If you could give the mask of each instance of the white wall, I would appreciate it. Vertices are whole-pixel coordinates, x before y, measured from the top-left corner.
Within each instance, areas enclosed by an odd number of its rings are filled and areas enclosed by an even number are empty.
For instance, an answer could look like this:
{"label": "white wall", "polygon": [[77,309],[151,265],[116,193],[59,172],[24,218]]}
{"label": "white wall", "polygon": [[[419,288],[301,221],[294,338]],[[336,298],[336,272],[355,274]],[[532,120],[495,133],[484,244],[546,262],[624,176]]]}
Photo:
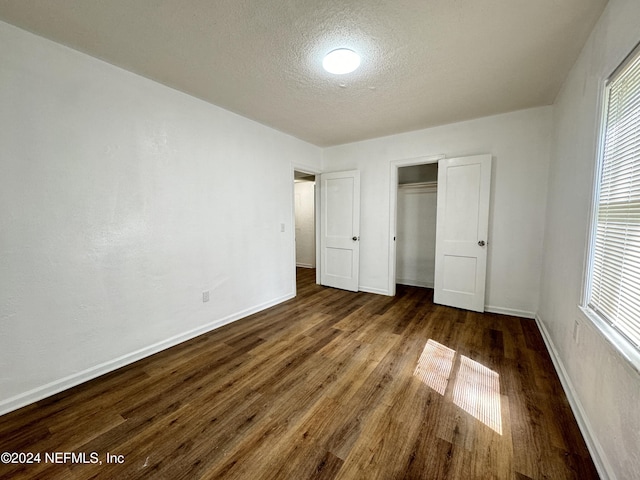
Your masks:
{"label": "white wall", "polygon": [[303,181],[301,182],[296,182],[294,186],[295,198],[295,218],[296,262],[297,266],[309,268],[315,268],[316,260],[315,231],[315,182]]}
{"label": "white wall", "polygon": [[552,107],[542,107],[521,111],[324,149],[324,171],[359,169],[361,173],[360,289],[387,294],[388,286],[390,161],[441,154],[451,157],[488,153],[493,155],[492,186],[490,210],[489,243],[486,304],[491,310],[533,317],[538,307],[546,194],[551,130]]}
{"label": "white wall", "polygon": [[[593,178],[596,165],[600,91],[604,81],[640,40],[640,2],[636,0],[610,0],[564,85],[554,107],[554,138],[549,183],[544,262],[539,318],[573,400],[575,408],[589,432],[594,446],[601,454],[596,459],[612,478],[626,479],[637,478],[640,467],[640,378],[581,314],[577,308],[581,300],[593,188]],[[580,322],[578,342],[572,340],[575,320]]]}
{"label": "white wall", "polygon": [[430,288],[434,287],[435,263],[437,192],[436,185],[412,184],[399,185],[397,197],[396,244],[397,251],[396,256],[396,283]]}
{"label": "white wall", "polygon": [[[311,171],[321,168],[321,149],[156,83],[0,22],[0,372],[0,414],[215,326],[290,297],[294,292],[292,163],[308,165]],[[202,291],[210,290],[210,302],[202,303]]]}

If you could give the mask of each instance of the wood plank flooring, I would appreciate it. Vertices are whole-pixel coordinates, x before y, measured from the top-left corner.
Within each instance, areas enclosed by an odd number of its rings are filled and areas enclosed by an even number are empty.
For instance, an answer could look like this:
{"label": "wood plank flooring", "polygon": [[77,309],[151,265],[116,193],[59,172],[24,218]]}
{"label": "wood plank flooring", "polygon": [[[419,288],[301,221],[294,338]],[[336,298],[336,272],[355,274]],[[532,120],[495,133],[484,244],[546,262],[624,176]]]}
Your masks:
{"label": "wood plank flooring", "polygon": [[[40,464],[0,464],[0,478],[209,479],[594,479],[598,477],[534,321],[493,314],[479,314],[432,304],[432,290],[399,286],[396,298],[347,292],[314,285],[314,270],[298,269],[298,296],[294,299],[0,418],[0,452],[41,452]],[[101,464],[86,464],[62,456],[59,463],[45,462],[45,452],[85,453],[87,463],[95,451]],[[107,452],[111,455],[124,463],[106,463]]]}

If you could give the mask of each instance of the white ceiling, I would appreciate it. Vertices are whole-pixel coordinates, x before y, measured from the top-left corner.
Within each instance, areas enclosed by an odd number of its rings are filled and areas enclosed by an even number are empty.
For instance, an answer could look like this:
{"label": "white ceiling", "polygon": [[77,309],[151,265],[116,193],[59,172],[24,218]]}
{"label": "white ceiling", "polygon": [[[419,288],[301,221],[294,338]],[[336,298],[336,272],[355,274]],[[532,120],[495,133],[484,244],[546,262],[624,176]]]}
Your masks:
{"label": "white ceiling", "polygon": [[[607,0],[176,0],[0,0],[0,19],[185,92],[319,146],[329,146],[531,107],[551,104]],[[359,71],[337,77],[322,71],[321,62],[324,54],[338,47],[351,47],[363,56]]]}

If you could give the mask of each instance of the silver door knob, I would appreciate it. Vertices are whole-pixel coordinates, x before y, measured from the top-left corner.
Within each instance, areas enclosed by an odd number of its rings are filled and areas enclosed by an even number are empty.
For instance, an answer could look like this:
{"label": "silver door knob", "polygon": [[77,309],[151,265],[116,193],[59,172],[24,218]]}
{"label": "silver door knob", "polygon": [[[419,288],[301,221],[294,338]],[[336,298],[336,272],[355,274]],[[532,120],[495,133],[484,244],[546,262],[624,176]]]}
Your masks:
{"label": "silver door knob", "polygon": [[480,240],[479,242],[478,240],[478,245],[482,247],[486,245],[484,244],[486,244],[484,240]]}

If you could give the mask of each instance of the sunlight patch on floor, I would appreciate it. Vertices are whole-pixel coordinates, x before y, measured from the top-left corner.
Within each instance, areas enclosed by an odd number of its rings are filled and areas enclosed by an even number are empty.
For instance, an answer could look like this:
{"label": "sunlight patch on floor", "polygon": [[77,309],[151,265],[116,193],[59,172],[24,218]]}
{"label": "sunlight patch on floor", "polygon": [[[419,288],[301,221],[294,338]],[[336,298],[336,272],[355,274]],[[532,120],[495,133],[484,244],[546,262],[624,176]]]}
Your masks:
{"label": "sunlight patch on floor", "polygon": [[414,375],[440,394],[444,395],[452,368],[455,355],[455,351],[441,344],[430,339],[425,346],[417,364]]}
{"label": "sunlight patch on floor", "polygon": [[[501,404],[499,374],[479,363],[461,354],[453,391],[453,403],[461,408],[496,432],[502,435]],[[449,348],[429,338],[418,361],[413,374],[429,387],[444,396],[452,371],[455,359],[456,351]]]}
{"label": "sunlight patch on floor", "polygon": [[455,404],[498,433],[502,434],[499,376],[496,372],[465,356],[461,356],[461,360],[453,392],[453,400]]}

